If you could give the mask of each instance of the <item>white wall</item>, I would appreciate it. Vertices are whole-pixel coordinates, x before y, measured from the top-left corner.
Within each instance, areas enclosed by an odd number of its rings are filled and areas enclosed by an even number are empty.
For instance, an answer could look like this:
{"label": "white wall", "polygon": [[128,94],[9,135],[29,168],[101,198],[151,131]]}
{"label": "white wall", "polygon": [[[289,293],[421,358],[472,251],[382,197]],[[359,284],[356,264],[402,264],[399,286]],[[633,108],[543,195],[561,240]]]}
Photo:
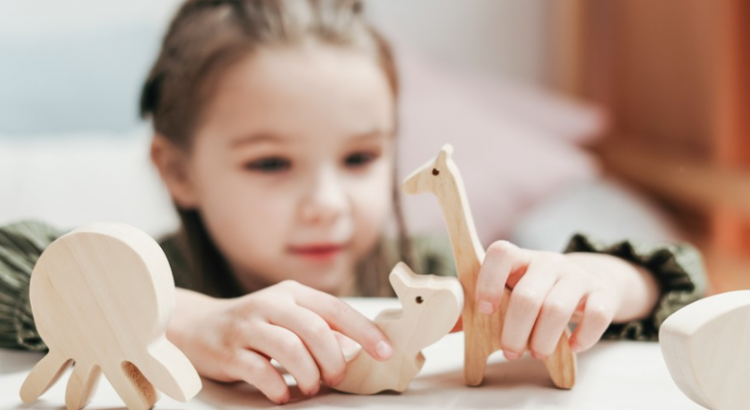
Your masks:
{"label": "white wall", "polygon": [[398,41],[402,40],[426,53],[436,61],[486,74],[506,77],[544,85],[549,84],[551,57],[550,49],[551,27],[553,3],[546,0],[366,0],[366,11],[376,25],[388,35]]}

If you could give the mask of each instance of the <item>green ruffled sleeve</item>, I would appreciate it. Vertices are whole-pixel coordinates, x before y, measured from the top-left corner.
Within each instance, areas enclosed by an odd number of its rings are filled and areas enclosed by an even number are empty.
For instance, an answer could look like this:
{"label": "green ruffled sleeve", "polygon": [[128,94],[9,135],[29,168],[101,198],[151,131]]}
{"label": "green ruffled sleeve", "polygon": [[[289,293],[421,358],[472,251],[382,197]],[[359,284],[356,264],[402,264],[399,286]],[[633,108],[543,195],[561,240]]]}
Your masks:
{"label": "green ruffled sleeve", "polygon": [[47,349],[37,331],[32,314],[29,299],[29,281],[33,268],[44,249],[64,233],[40,222],[34,221],[25,221],[5,226],[0,228],[0,347],[5,348],[40,351]]}
{"label": "green ruffled sleeve", "polygon": [[660,296],[657,304],[649,316],[643,319],[620,324],[610,324],[602,339],[624,339],[648,341],[658,341],[658,330],[667,317],[681,308],[705,296],[707,285],[707,277],[700,253],[693,247],[687,244],[675,243],[655,243],[651,244],[628,241],[607,244],[578,233],[570,241],[564,253],[581,252],[601,253],[618,257],[645,268],[654,275],[660,287]]}

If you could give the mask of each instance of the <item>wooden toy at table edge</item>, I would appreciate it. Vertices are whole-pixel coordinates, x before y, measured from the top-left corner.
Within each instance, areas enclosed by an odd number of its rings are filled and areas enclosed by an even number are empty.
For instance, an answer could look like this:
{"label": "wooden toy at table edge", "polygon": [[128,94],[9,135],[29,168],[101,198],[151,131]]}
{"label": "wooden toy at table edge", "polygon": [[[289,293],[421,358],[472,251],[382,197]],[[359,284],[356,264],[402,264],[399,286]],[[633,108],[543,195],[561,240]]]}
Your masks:
{"label": "wooden toy at table edge", "polygon": [[130,410],[151,409],[158,399],[158,390],[177,400],[186,402],[201,390],[201,381],[196,371],[185,355],[166,338],[165,330],[174,308],[174,283],[169,264],[161,248],[151,237],[135,228],[120,223],[99,223],[81,227],[57,239],[45,249],[34,268],[30,281],[31,306],[38,330],[49,351],[31,371],[22,385],[20,395],[25,404],[34,402],[57,381],[71,363],[76,362],[65,390],[67,410],[79,410],[87,405],[103,373]]}
{"label": "wooden toy at table edge", "polygon": [[673,379],[682,392],[697,404],[712,410],[750,410],[750,395],[748,369],[750,360],[750,290],[740,290],[718,294],[693,302],[674,313],[663,322],[659,330],[659,342],[666,365]]}
{"label": "wooden toy at table edge", "polygon": [[[476,312],[475,287],[480,267],[485,255],[477,234],[459,170],[451,158],[453,148],[447,144],[441,150],[437,157],[429,161],[410,175],[402,184],[402,190],[408,194],[430,192],[437,197],[448,229],[452,247],[454,252],[458,275],[464,291],[463,325],[465,337],[465,378],[468,385],[477,386],[482,383],[487,360],[490,354],[501,349],[500,343],[506,309],[510,294],[506,288],[500,307],[491,316]],[[567,329],[561,337],[553,354],[545,359],[544,362],[555,386],[562,389],[570,389],[575,385],[576,365],[575,354],[569,347],[569,333]]]}
{"label": "wooden toy at table edge", "polygon": [[461,314],[463,306],[463,293],[459,282],[456,278],[415,274],[404,262],[399,262],[393,269],[389,277],[390,282],[402,305],[402,309],[392,309],[383,311],[374,319],[374,323],[379,327],[392,343],[394,351],[393,356],[385,362],[377,361],[367,354],[361,353],[348,364],[344,380],[333,388],[339,391],[358,394],[373,394],[384,391],[404,392],[411,381],[421,369],[425,360],[421,352],[423,348],[436,342],[449,333]]}

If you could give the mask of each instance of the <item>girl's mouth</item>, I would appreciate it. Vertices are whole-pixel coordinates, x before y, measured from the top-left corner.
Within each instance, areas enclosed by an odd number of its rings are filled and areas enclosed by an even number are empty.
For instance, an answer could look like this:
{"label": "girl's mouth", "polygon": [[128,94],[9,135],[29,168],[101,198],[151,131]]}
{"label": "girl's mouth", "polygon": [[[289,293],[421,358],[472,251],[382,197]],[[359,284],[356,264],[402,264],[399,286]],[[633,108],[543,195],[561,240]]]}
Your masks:
{"label": "girl's mouth", "polygon": [[330,262],[343,253],[345,246],[340,244],[313,244],[309,245],[300,245],[290,246],[289,250],[292,254],[314,262]]}

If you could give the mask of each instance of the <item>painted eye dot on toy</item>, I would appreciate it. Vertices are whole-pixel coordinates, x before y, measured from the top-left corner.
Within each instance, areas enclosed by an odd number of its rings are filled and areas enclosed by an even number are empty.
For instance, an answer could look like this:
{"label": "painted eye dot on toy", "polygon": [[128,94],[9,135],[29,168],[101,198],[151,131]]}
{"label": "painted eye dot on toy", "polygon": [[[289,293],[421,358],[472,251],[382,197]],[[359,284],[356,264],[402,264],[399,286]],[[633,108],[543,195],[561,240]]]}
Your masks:
{"label": "painted eye dot on toy", "polygon": [[185,402],[195,396],[201,388],[201,381],[196,371],[185,355],[166,338],[166,327],[175,306],[175,287],[168,261],[159,245],[148,235],[130,226],[116,223],[99,223],[82,227],[59,238],[43,252],[34,268],[30,281],[30,295],[32,310],[39,333],[49,350],[48,354],[34,367],[21,388],[21,399],[27,403],[35,402],[71,364],[76,363],[66,388],[66,405],[69,410],[77,410],[86,406],[95,390],[102,372],[130,410],[151,409],[158,399],[157,389],[174,399]]}

